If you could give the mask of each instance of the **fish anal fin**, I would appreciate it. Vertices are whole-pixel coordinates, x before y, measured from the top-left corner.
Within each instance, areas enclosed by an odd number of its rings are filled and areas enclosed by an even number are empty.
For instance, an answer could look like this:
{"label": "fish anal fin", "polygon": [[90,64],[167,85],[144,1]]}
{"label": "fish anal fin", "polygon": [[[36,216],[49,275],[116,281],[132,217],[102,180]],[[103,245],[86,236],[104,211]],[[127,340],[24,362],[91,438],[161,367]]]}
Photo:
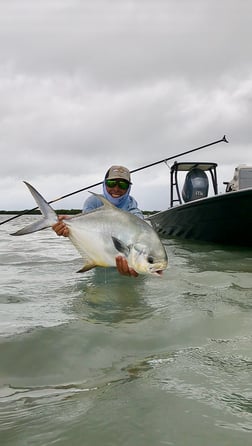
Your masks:
{"label": "fish anal fin", "polygon": [[115,247],[119,252],[123,254],[127,257],[128,257],[130,250],[130,248],[123,242],[117,238],[113,236],[112,235],[112,239]]}
{"label": "fish anal fin", "polygon": [[87,263],[89,264],[84,264],[84,265],[81,269],[76,272],[78,273],[83,273],[88,271],[96,267],[97,265],[93,263]]}

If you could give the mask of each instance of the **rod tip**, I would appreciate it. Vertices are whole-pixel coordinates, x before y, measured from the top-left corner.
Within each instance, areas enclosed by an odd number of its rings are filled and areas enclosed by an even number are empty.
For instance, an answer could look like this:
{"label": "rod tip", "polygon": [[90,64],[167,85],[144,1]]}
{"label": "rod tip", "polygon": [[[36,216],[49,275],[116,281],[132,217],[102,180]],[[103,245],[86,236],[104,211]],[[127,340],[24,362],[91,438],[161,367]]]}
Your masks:
{"label": "rod tip", "polygon": [[226,137],[226,135],[224,135],[222,140],[227,143],[229,143],[229,142]]}

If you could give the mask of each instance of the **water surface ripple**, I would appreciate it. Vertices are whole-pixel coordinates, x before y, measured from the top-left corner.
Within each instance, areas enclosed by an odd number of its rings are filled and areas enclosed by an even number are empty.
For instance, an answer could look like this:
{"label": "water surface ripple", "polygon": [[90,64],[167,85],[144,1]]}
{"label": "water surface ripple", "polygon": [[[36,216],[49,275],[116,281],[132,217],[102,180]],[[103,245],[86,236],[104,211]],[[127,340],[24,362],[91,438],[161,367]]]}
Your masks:
{"label": "water surface ripple", "polygon": [[8,234],[38,217],[26,216],[1,226],[0,239],[0,429],[0,446],[77,446],[99,444],[106,446],[141,446],[166,445],[187,446],[238,445],[247,446],[251,444],[252,426],[252,332],[251,327],[252,305],[252,250],[171,240],[165,241],[169,259],[169,267],[162,278],[143,277],[133,278],[122,277],[112,269],[97,269],[81,275],[75,273],[82,265],[80,257],[67,239],[59,238],[50,230],[22,237],[12,237]]}

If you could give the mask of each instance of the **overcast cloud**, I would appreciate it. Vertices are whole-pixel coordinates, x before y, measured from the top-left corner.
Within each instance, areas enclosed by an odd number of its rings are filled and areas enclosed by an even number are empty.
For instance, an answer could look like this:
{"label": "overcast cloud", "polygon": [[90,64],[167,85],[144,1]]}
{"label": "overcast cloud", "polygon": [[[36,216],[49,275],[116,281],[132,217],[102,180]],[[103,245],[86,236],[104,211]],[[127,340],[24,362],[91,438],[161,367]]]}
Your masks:
{"label": "overcast cloud", "polygon": [[[131,170],[219,139],[226,134],[230,144],[222,143],[181,159],[186,160],[213,161],[219,164],[219,190],[224,191],[223,181],[231,180],[235,166],[242,163],[252,165],[251,143],[252,139],[252,61],[251,0],[22,0],[0,0],[0,148],[1,152],[0,177],[0,209],[12,210],[34,207],[34,201],[21,180],[29,181],[49,200],[100,181],[111,164],[124,164]],[[165,209],[169,203],[169,170],[164,163],[133,175],[133,193],[141,209]],[[89,193],[85,192],[59,202],[55,207],[80,207]]]}

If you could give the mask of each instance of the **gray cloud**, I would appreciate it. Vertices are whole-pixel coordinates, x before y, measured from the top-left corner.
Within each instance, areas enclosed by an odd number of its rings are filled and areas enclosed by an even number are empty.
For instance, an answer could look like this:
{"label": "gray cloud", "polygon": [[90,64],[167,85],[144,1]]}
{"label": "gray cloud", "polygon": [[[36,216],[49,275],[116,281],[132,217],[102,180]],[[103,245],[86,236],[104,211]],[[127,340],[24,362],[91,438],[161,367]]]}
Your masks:
{"label": "gray cloud", "polygon": [[[106,169],[113,163],[124,164],[133,169],[221,138],[225,132],[231,143],[218,145],[187,157],[187,161],[194,158],[220,163],[219,184],[231,178],[236,165],[240,163],[252,164],[250,147],[251,139],[252,62],[250,57],[251,39],[250,21],[252,6],[250,1],[204,0],[179,1],[163,0],[150,1],[104,0],[74,1],[60,0],[51,2],[0,0],[0,146],[1,150],[0,183],[0,209],[20,209],[34,205],[21,180],[30,181],[49,199],[89,185],[102,179]],[[161,209],[167,207],[169,195],[169,171],[165,165],[134,174],[134,195],[143,209]],[[65,201],[57,206],[81,207],[85,193]]]}

